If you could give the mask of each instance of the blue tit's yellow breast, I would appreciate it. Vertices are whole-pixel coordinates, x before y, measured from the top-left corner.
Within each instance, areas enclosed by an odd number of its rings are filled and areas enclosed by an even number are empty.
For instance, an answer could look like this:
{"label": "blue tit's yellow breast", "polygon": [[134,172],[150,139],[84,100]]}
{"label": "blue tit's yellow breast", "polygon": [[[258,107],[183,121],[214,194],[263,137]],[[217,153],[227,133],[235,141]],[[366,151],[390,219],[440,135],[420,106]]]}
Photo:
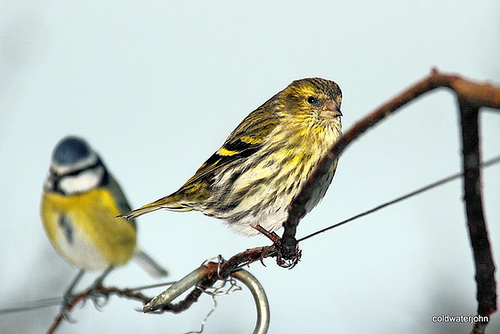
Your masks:
{"label": "blue tit's yellow breast", "polygon": [[127,263],[135,251],[136,245],[136,229],[131,223],[123,218],[115,218],[121,213],[111,192],[104,188],[97,188],[85,193],[71,196],[66,196],[56,193],[50,193],[44,192],[42,199],[41,214],[45,229],[51,242],[60,255],[77,268],[88,270],[101,270],[111,265],[118,266]]}

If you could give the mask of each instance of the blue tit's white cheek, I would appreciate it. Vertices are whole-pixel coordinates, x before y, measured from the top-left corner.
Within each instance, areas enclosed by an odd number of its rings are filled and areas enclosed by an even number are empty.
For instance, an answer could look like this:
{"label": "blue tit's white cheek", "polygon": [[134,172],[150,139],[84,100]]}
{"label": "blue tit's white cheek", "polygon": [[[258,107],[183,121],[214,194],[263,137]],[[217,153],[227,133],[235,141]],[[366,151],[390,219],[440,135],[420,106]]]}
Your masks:
{"label": "blue tit's white cheek", "polygon": [[85,192],[95,188],[100,184],[102,179],[104,175],[104,169],[101,167],[93,169],[82,172],[77,175],[73,176],[66,176],[61,178],[59,184],[60,189],[66,194],[70,194],[79,193]]}

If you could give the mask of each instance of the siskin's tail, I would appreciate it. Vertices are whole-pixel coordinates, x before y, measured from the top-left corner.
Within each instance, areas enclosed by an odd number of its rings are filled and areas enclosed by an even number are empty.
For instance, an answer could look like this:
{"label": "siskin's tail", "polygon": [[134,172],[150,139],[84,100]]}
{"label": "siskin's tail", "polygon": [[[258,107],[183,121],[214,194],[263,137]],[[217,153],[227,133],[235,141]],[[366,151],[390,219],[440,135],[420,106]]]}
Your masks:
{"label": "siskin's tail", "polygon": [[134,260],[147,272],[153,277],[158,279],[159,278],[164,277],[168,275],[168,271],[161,266],[148,255],[141,250],[139,248],[134,254]]}
{"label": "siskin's tail", "polygon": [[176,211],[189,211],[193,209],[179,204],[179,203],[173,195],[169,195],[158,200],[145,205],[139,208],[118,216],[129,220],[133,219],[142,215],[148,213],[161,209],[164,209]]}

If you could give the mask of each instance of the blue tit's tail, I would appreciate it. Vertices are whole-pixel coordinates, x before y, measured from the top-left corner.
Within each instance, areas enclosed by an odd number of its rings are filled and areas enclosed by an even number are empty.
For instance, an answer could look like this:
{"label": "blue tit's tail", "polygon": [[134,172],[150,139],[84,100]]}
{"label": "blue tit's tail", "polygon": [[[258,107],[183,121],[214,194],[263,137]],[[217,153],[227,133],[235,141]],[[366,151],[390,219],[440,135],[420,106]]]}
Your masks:
{"label": "blue tit's tail", "polygon": [[138,249],[134,254],[133,259],[149,274],[153,277],[158,279],[164,277],[168,275],[168,271],[154,261],[151,257],[141,250]]}

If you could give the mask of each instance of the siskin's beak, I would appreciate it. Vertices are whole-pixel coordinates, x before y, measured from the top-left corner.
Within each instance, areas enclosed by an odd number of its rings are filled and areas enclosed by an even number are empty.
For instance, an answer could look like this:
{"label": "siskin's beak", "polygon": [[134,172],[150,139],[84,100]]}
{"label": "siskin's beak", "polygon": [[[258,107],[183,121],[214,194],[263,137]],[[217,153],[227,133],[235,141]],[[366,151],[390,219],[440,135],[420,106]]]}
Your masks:
{"label": "siskin's beak", "polygon": [[326,119],[334,119],[332,118],[343,116],[342,112],[341,112],[339,107],[336,102],[332,101],[329,101],[320,111],[319,116]]}

